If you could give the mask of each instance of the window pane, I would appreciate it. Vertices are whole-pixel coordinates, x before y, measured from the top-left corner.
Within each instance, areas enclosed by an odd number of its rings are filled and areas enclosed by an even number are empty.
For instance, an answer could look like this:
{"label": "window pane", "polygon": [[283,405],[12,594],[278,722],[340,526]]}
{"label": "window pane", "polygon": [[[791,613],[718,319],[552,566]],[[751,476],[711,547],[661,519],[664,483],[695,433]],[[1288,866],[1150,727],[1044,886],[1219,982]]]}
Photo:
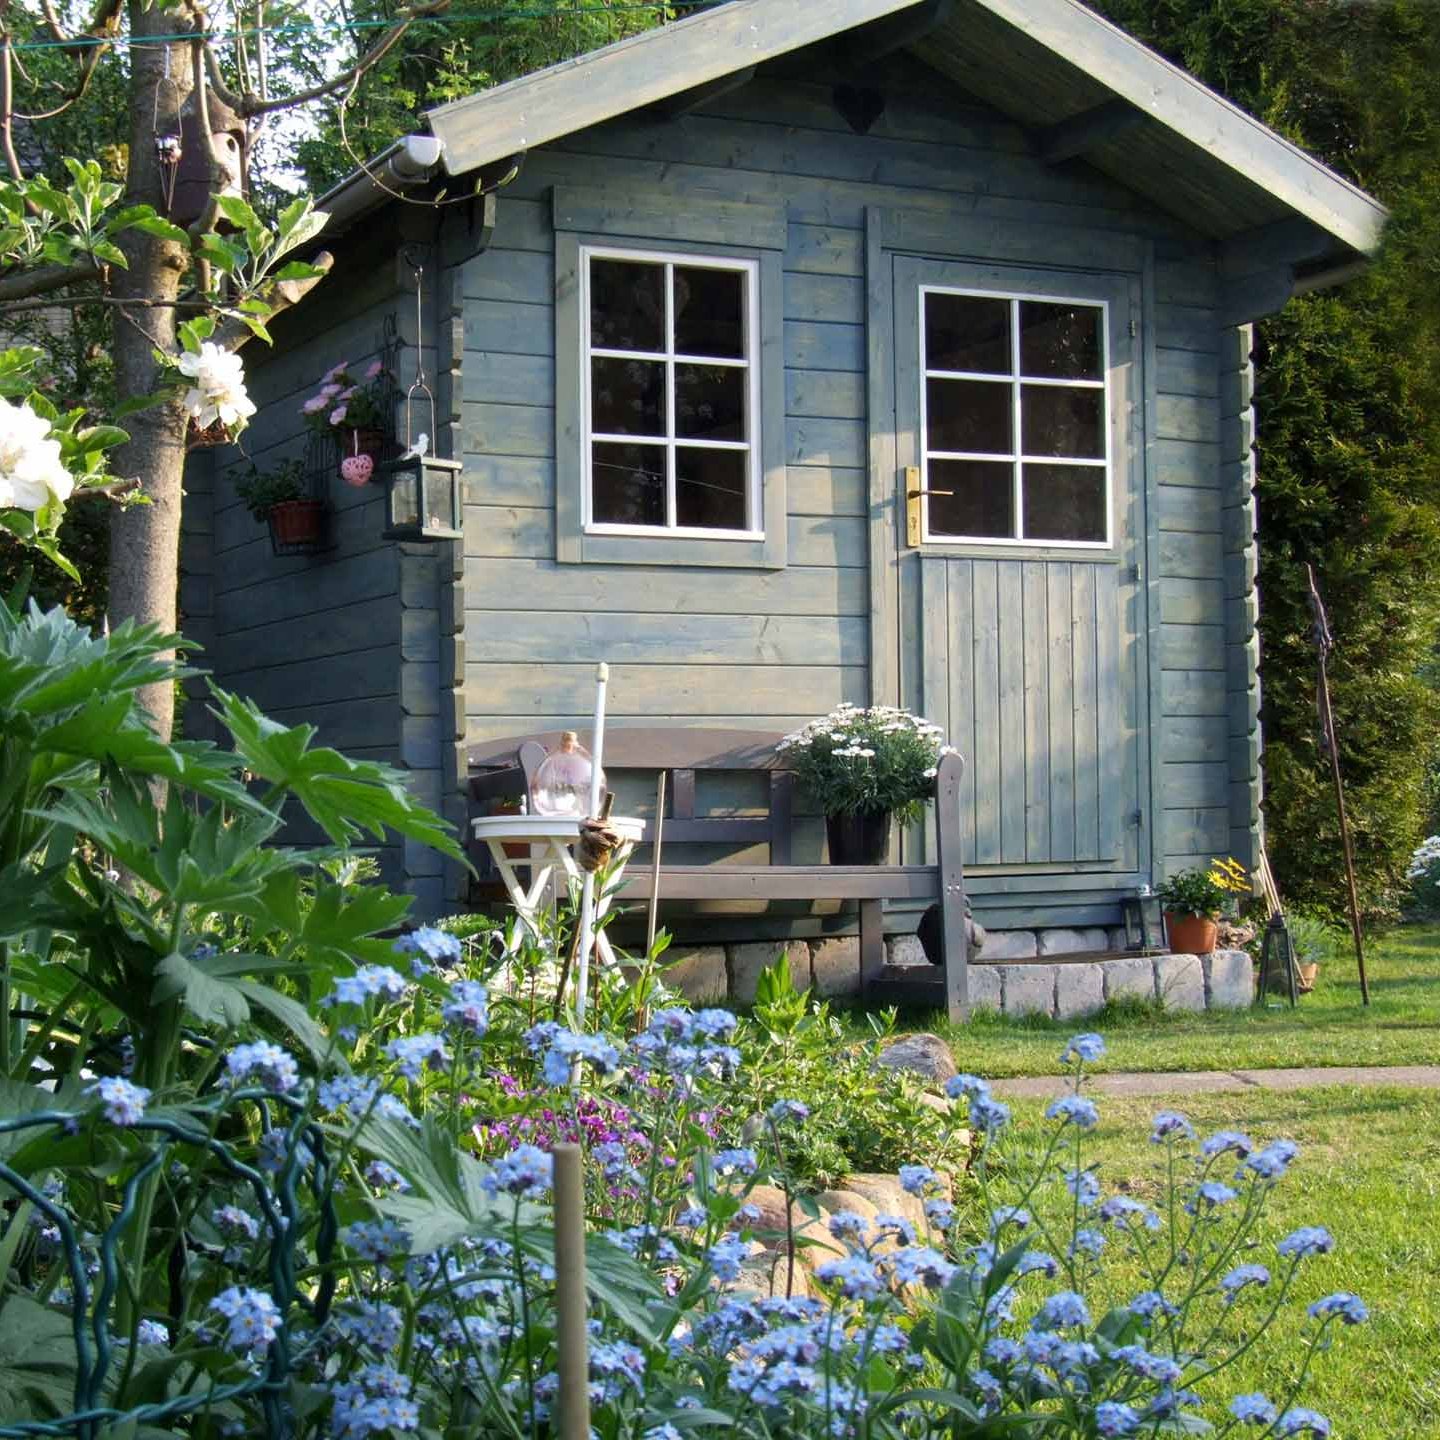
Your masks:
{"label": "window pane", "polygon": [[927,383],[927,448],[931,450],[966,451],[1007,454],[1013,451],[1012,388],[1009,384],[981,381],[929,379]]}
{"label": "window pane", "polygon": [[665,405],[665,363],[604,357],[592,357],[591,430],[602,433],[663,436],[666,432]]}
{"label": "window pane", "polygon": [[1023,452],[1028,455],[1076,458],[1104,458],[1103,415],[1104,390],[1031,385],[1022,386],[1022,418]]}
{"label": "window pane", "polygon": [[678,526],[741,530],[747,529],[747,483],[748,451],[697,449],[681,446],[676,449],[676,518]]}
{"label": "window pane", "polygon": [[743,299],[745,278],[742,272],[678,266],[674,270],[675,349],[677,353],[732,358],[745,358],[745,332]]}
{"label": "window pane", "polygon": [[745,393],[748,370],[740,367],[710,366],[676,363],[675,368],[676,435],[684,438],[741,441],[746,439]]}
{"label": "window pane", "polygon": [[591,343],[593,347],[647,351],[664,351],[665,311],[664,293],[665,273],[663,265],[607,259],[590,258],[590,281]]}
{"label": "window pane", "polygon": [[1023,497],[1026,540],[1104,541],[1106,537],[1105,494],[1105,472],[1103,468],[1039,464],[1023,466]]}
{"label": "window pane", "polygon": [[927,368],[1006,374],[1012,372],[1010,334],[1010,302],[1006,300],[929,292],[925,296],[925,347]]}
{"label": "window pane", "polygon": [[592,444],[592,520],[598,523],[662,526],[666,525],[666,452],[662,447],[628,444],[610,444],[597,442]]}
{"label": "window pane", "polygon": [[931,460],[928,467],[928,531],[931,536],[1013,537],[1015,533],[1013,498],[1013,468],[1012,464],[979,461]]}
{"label": "window pane", "polygon": [[1025,301],[1020,304],[1020,327],[1021,373],[1027,376],[1070,379],[1100,379],[1102,357],[1101,308],[1092,306]]}

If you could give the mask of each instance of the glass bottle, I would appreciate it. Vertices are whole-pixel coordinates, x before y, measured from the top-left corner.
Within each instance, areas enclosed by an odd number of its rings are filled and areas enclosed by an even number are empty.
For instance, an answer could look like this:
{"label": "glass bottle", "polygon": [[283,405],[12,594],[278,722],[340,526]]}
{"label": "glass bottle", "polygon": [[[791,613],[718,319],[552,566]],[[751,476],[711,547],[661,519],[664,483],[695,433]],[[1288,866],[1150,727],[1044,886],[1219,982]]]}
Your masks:
{"label": "glass bottle", "polygon": [[[536,772],[532,787],[532,810],[535,815],[583,818],[589,810],[593,768],[590,753],[579,744],[576,732],[567,731],[562,734],[560,747],[548,755]],[[600,789],[605,790],[605,778],[602,770],[600,777]]]}

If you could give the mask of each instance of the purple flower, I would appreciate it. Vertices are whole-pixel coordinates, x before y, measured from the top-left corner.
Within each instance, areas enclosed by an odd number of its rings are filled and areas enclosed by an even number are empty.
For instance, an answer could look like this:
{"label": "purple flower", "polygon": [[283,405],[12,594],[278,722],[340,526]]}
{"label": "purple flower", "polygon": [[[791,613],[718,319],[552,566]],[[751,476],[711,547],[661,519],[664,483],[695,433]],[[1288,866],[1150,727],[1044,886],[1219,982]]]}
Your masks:
{"label": "purple flower", "polygon": [[1228,1204],[1236,1198],[1237,1192],[1227,1185],[1214,1181],[1205,1181],[1197,1186],[1193,1197],[1185,1206],[1187,1213],[1195,1214],[1202,1209],[1207,1212]]}
{"label": "purple flower", "polygon": [[754,1150],[747,1148],[733,1148],[719,1151],[714,1155],[713,1166],[716,1173],[723,1177],[733,1173],[743,1176],[750,1176],[754,1174],[759,1164]]}
{"label": "purple flower", "polygon": [[390,1003],[403,998],[408,988],[407,983],[399,973],[389,966],[371,964],[359,967],[352,975],[337,979],[334,990],[321,1001],[322,1005],[329,1007],[339,1004],[363,1005],[374,997]]}
{"label": "purple flower", "polygon": [[402,1313],[397,1307],[382,1301],[354,1301],[336,1313],[335,1324],[340,1333],[351,1340],[369,1345],[381,1354],[397,1347],[403,1334],[404,1320]]}
{"label": "purple flower", "polygon": [[1060,1062],[1067,1065],[1073,1061],[1086,1062],[1093,1062],[1103,1057],[1107,1051],[1102,1035],[1091,1032],[1078,1035],[1072,1038],[1061,1053]]}
{"label": "purple flower", "polygon": [[1171,1357],[1152,1354],[1141,1346],[1132,1344],[1113,1351],[1113,1358],[1119,1361],[1139,1377],[1172,1386],[1180,1379],[1184,1368]]}
{"label": "purple flower", "polygon": [[231,1349],[244,1354],[254,1350],[267,1350],[277,1335],[281,1317],[277,1305],[268,1293],[242,1286],[232,1286],[213,1299],[208,1306],[228,1320],[226,1344]]}
{"label": "purple flower", "polygon": [[259,1041],[235,1047],[225,1057],[226,1083],[234,1087],[251,1079],[267,1090],[283,1094],[292,1090],[299,1084],[299,1071],[295,1060],[289,1053],[271,1042]]}
{"label": "purple flower", "polygon": [[1275,1180],[1282,1177],[1299,1151],[1298,1145],[1287,1139],[1278,1139],[1246,1158],[1236,1178],[1240,1178],[1248,1170],[1262,1180]]}
{"label": "purple flower", "polygon": [[236,1206],[226,1205],[212,1211],[211,1220],[223,1238],[230,1241],[252,1241],[259,1237],[259,1223],[248,1213]]}
{"label": "purple flower", "polygon": [[344,1232],[345,1243],[362,1259],[378,1262],[406,1254],[410,1250],[411,1238],[404,1228],[392,1219],[355,1221]]}
{"label": "purple flower", "polygon": [[429,1031],[415,1035],[395,1038],[385,1048],[385,1053],[396,1062],[401,1075],[412,1080],[418,1079],[423,1068],[427,1067],[433,1070],[443,1070],[450,1058],[448,1050],[442,1037]]}
{"label": "purple flower", "polygon": [[1132,1435],[1140,1427],[1140,1417],[1132,1407],[1121,1402],[1103,1401],[1097,1405],[1094,1414],[1097,1435],[1103,1437],[1120,1437]]}
{"label": "purple flower", "polygon": [[1075,1326],[1089,1326],[1090,1315],[1083,1297],[1072,1291],[1061,1291],[1046,1298],[1032,1322],[1032,1328],[1038,1331]]}
{"label": "purple flower", "polygon": [[1263,1393],[1255,1392],[1235,1396],[1230,1403],[1230,1412],[1241,1423],[1255,1426],[1270,1425],[1276,1418],[1276,1408]]}
{"label": "purple flower", "polygon": [[1244,1264],[1233,1269],[1219,1281],[1221,1290],[1232,1300],[1248,1286],[1253,1284],[1259,1287],[1267,1286],[1271,1279],[1270,1271],[1265,1266],[1258,1264]]}
{"label": "purple flower", "polygon": [[553,1161],[551,1156],[534,1145],[522,1144],[493,1164],[490,1174],[485,1179],[485,1188],[492,1194],[501,1191],[522,1198],[539,1198],[553,1184]]}
{"label": "purple flower", "polygon": [[1129,1304],[1128,1309],[1141,1319],[1152,1320],[1158,1315],[1173,1317],[1178,1313],[1178,1308],[1157,1291],[1151,1290],[1137,1295]]}
{"label": "purple flower", "polygon": [[1146,1205],[1127,1196],[1116,1195],[1105,1201],[1098,1212],[1101,1219],[1121,1227],[1128,1227],[1132,1221],[1138,1221],[1154,1232],[1161,1228],[1161,1217]]}
{"label": "purple flower", "polygon": [[1066,1187],[1082,1207],[1089,1207],[1098,1201],[1100,1194],[1100,1184],[1095,1175],[1089,1170],[1072,1170],[1065,1171],[1064,1182]]}
{"label": "purple flower", "polygon": [[171,1340],[169,1329],[163,1323],[149,1319],[141,1319],[137,1327],[136,1342],[140,1345],[151,1345],[168,1346]]}
{"label": "purple flower", "polygon": [[1066,1095],[1052,1102],[1045,1112],[1047,1119],[1058,1120],[1063,1124],[1073,1123],[1082,1130],[1089,1130],[1097,1124],[1099,1117],[1097,1107],[1089,1099],[1076,1095]]}
{"label": "purple flower", "polygon": [[992,1099],[987,1095],[978,1094],[971,1097],[969,1108],[969,1119],[972,1126],[989,1136],[1003,1128],[1010,1118],[1010,1109],[1003,1103]]}
{"label": "purple flower", "polygon": [[1190,1121],[1184,1115],[1174,1111],[1160,1111],[1154,1118],[1150,1140],[1154,1145],[1176,1136],[1188,1139],[1195,1139],[1195,1131]]}
{"label": "purple flower", "polygon": [[449,997],[442,1008],[442,1019],[447,1023],[478,1037],[484,1036],[488,1028],[488,993],[485,986],[477,981],[467,979],[455,982],[450,988]]}
{"label": "purple flower", "polygon": [[1334,1248],[1334,1241],[1329,1231],[1323,1227],[1301,1227],[1277,1243],[1277,1252],[1284,1258],[1298,1258],[1328,1253]]}
{"label": "purple flower", "polygon": [[1342,1291],[1334,1293],[1314,1302],[1308,1309],[1309,1317],[1323,1320],[1337,1315],[1346,1325],[1355,1325],[1365,1322],[1370,1315],[1365,1304],[1355,1293]]}
{"label": "purple flower", "polygon": [[397,954],[422,955],[434,963],[456,965],[463,959],[463,945],[459,938],[435,927],[423,926],[398,938],[392,947]]}
{"label": "purple flower", "polygon": [[898,1172],[898,1178],[903,1189],[914,1196],[922,1196],[939,1185],[935,1171],[930,1167],[919,1164],[901,1166]]}
{"label": "purple flower", "polygon": [[938,1289],[945,1285],[954,1273],[955,1267],[931,1247],[908,1245],[883,1255],[880,1263],[890,1270],[896,1283],[901,1286],[921,1284],[930,1289]]}
{"label": "purple flower", "polygon": [[788,1120],[800,1121],[809,1117],[810,1107],[801,1101],[786,1099],[778,1099],[767,1110],[767,1117],[777,1125]]}
{"label": "purple flower", "polygon": [[1275,1436],[1280,1437],[1291,1437],[1307,1433],[1317,1440],[1326,1440],[1331,1434],[1332,1427],[1328,1418],[1313,1410],[1301,1407],[1294,1407],[1284,1412],[1275,1423]]}
{"label": "purple flower", "polygon": [[724,1282],[733,1281],[739,1277],[741,1263],[749,1252],[749,1245],[738,1235],[731,1234],[723,1237],[707,1251],[707,1259],[717,1278]]}
{"label": "purple flower", "polygon": [[341,405],[333,409],[328,416],[328,423],[332,426],[339,426],[344,423],[347,413],[347,406]]}
{"label": "purple flower", "polygon": [[977,1096],[990,1096],[990,1087],[988,1082],[974,1075],[960,1074],[948,1081],[945,1088],[946,1094],[951,1099],[965,1098],[971,1101]]}
{"label": "purple flower", "polygon": [[145,1106],[151,1095],[151,1091],[120,1077],[104,1077],[87,1086],[85,1094],[98,1094],[105,1118],[112,1124],[124,1127],[133,1125],[143,1118]]}
{"label": "purple flower", "polygon": [[845,1298],[862,1300],[873,1299],[881,1293],[882,1284],[872,1261],[862,1255],[853,1255],[848,1257],[824,1262],[816,1269],[817,1278],[824,1282],[838,1284]]}
{"label": "purple flower", "polygon": [[1233,1131],[1220,1131],[1206,1138],[1201,1145],[1201,1153],[1207,1158],[1212,1158],[1228,1151],[1232,1151],[1243,1158],[1251,1153],[1254,1148],[1253,1142],[1244,1133]]}

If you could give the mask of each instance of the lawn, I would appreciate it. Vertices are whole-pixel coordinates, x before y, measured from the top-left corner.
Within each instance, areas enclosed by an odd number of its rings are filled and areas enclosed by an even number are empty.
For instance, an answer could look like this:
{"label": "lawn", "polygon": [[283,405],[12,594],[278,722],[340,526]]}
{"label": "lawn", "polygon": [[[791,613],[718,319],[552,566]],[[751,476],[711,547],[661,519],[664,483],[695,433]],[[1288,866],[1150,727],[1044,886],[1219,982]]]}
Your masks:
{"label": "lawn", "polygon": [[[1151,1116],[1162,1104],[1181,1105],[1202,1135],[1223,1128],[1242,1129],[1260,1141],[1285,1135],[1301,1143],[1301,1157],[1274,1193],[1256,1253],[1242,1258],[1274,1263],[1274,1240],[1301,1225],[1324,1224],[1337,1238],[1334,1253],[1306,1262],[1293,1295],[1303,1303],[1288,1306],[1265,1341],[1210,1384],[1220,1407],[1234,1394],[1260,1389],[1280,1399],[1302,1360],[1303,1306],[1330,1292],[1349,1289],[1363,1296],[1372,1311],[1369,1325],[1339,1328],[1331,1352],[1316,1357],[1302,1402],[1332,1418],[1336,1440],[1412,1440],[1440,1436],[1440,1346],[1435,1298],[1440,1256],[1440,1097],[1433,1092],[1329,1087],[1289,1093],[1210,1094],[1151,1100],[1104,1098],[1088,1158],[1101,1160],[1100,1178],[1107,1193],[1119,1186],[1152,1200],[1161,1174],[1161,1151],[1147,1143]],[[1112,1248],[1106,1270],[1114,1289],[1104,1298],[1120,1302],[1148,1287],[1139,1269]],[[1022,1101],[1013,1106],[1020,1134],[1039,1133],[1044,1102]],[[1218,1408],[1209,1418],[1226,1419]]]}
{"label": "lawn", "polygon": [[1398,928],[1370,942],[1366,953],[1372,1004],[1362,1007],[1351,953],[1322,970],[1316,989],[1293,1010],[1285,1003],[1241,1011],[1188,1013],[1143,1004],[1115,1005],[1081,1023],[1007,1018],[991,1012],[977,1012],[965,1026],[950,1026],[934,1013],[911,1012],[901,1017],[902,1030],[932,1029],[950,1039],[960,1068],[994,1078],[1055,1073],[1063,1038],[1081,1028],[1103,1032],[1110,1052],[1097,1069],[1148,1072],[1218,1069],[1440,1063],[1440,926]]}

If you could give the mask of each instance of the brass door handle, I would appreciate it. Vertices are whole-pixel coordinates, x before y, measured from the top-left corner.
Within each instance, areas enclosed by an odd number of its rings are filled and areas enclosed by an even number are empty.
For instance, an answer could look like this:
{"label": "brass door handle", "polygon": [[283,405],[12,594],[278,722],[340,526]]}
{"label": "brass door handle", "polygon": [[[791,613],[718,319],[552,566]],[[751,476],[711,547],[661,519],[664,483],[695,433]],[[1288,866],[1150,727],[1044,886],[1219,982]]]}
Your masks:
{"label": "brass door handle", "polygon": [[905,467],[906,494],[907,545],[911,548],[918,548],[922,545],[923,531],[920,499],[926,495],[952,496],[955,492],[949,489],[920,488],[920,467]]}

